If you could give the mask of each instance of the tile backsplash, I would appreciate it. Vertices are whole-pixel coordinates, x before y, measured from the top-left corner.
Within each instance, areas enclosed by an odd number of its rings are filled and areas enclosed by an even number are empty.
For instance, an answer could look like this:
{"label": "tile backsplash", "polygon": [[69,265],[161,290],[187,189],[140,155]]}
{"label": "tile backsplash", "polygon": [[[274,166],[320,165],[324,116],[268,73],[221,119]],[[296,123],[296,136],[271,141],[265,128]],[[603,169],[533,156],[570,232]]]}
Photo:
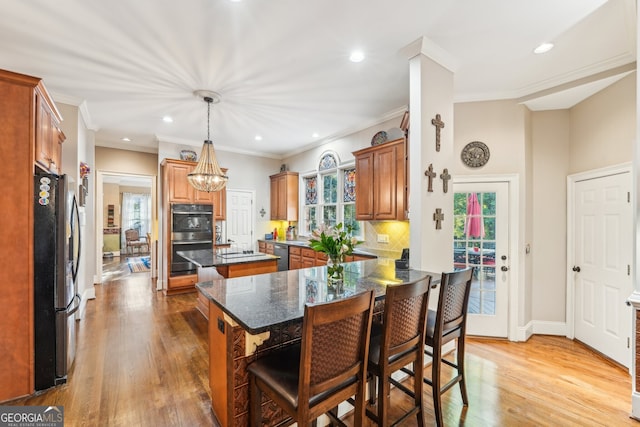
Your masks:
{"label": "tile backsplash", "polygon": [[[375,221],[373,222],[365,222],[365,240],[362,246],[362,250],[366,248],[382,251],[397,252],[399,257],[403,248],[409,248],[410,238],[409,221]],[[378,242],[378,235],[388,235],[388,243],[382,243]]]}

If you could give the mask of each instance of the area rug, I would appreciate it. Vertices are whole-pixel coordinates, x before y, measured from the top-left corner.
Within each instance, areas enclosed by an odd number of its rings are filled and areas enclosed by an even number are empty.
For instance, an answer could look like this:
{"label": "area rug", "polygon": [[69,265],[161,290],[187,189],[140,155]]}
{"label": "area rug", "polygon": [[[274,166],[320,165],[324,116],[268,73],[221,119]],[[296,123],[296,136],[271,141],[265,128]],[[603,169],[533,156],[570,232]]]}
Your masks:
{"label": "area rug", "polygon": [[144,257],[133,257],[127,258],[127,262],[129,269],[132,273],[139,272],[146,272],[150,271],[150,256]]}

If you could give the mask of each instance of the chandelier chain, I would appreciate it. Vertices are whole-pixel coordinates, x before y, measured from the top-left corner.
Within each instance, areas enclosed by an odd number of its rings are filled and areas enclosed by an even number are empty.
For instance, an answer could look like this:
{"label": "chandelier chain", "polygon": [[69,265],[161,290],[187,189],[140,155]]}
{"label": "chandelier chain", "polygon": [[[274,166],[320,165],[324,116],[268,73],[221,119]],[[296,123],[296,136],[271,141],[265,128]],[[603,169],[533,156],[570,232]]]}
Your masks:
{"label": "chandelier chain", "polygon": [[213,101],[213,99],[209,97],[205,97],[205,101],[207,102],[207,140],[210,140],[210,110],[211,104]]}

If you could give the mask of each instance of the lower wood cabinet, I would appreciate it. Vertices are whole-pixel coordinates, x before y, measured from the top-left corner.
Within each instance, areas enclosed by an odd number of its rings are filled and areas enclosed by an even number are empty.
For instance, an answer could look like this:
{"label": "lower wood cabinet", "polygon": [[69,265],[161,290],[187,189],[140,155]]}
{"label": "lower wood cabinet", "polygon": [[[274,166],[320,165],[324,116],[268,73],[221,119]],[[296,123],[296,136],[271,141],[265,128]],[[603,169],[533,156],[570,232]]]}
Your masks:
{"label": "lower wood cabinet", "polygon": [[198,281],[198,274],[191,274],[187,275],[169,277],[167,281],[167,288],[164,292],[168,295],[171,295],[180,293],[195,292],[195,285]]}
{"label": "lower wood cabinet", "polygon": [[258,241],[258,252],[274,255],[274,243],[264,242],[260,241],[259,243]]}
{"label": "lower wood cabinet", "polygon": [[302,268],[302,264],[301,249],[300,247],[290,246],[289,249],[289,270],[294,270]]}

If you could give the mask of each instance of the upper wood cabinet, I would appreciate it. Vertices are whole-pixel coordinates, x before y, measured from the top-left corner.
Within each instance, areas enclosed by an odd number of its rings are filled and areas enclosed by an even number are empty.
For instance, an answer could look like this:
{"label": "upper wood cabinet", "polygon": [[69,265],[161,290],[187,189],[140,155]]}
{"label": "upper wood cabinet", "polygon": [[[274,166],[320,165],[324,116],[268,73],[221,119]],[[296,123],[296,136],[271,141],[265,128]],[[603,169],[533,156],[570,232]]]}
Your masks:
{"label": "upper wood cabinet", "polygon": [[36,121],[35,146],[35,161],[46,171],[59,175],[61,174],[62,152],[62,144],[65,139],[64,133],[60,130],[59,125],[61,119],[59,114],[46,94],[37,87],[34,92],[35,100]]}
{"label": "upper wood cabinet", "polygon": [[[198,191],[189,184],[187,176],[195,167],[197,163],[173,159],[165,159],[162,163],[163,187],[163,192],[165,199],[169,203],[204,204],[214,204],[214,216],[216,220],[222,220],[226,219],[226,188],[218,192],[211,193]],[[222,168],[222,172],[226,172],[226,168]]]}
{"label": "upper wood cabinet", "polygon": [[299,188],[298,173],[294,172],[281,172],[281,173],[270,176],[270,192],[271,220],[275,220],[298,221],[298,190]]}
{"label": "upper wood cabinet", "polygon": [[356,220],[407,220],[407,173],[406,140],[402,138],[379,145],[370,147],[354,152],[356,171]]}

